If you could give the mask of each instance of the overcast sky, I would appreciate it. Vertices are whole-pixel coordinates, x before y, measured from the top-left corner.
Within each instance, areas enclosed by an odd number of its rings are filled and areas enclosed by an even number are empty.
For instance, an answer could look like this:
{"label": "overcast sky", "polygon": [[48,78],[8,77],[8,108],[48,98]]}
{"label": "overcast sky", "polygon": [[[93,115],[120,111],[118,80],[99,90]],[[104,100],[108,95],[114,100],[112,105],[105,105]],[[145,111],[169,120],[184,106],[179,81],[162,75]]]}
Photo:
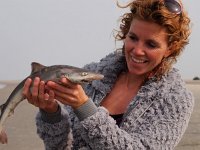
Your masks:
{"label": "overcast sky", "polygon": [[[21,80],[30,74],[31,69],[30,65],[32,61],[36,61],[45,65],[66,64],[80,67],[92,61],[98,61],[107,54],[115,50],[115,45],[112,33],[113,29],[117,28],[118,23],[117,20],[122,14],[124,10],[122,10],[116,7],[115,0],[34,0],[0,0],[0,80]],[[191,17],[193,25],[192,30],[192,34],[190,38],[190,43],[187,47],[175,66],[181,71],[183,78],[187,79],[191,79],[195,76],[200,76],[200,53],[198,41],[200,37],[200,18],[199,13],[200,0],[182,0]],[[125,2],[125,0],[120,1]]]}

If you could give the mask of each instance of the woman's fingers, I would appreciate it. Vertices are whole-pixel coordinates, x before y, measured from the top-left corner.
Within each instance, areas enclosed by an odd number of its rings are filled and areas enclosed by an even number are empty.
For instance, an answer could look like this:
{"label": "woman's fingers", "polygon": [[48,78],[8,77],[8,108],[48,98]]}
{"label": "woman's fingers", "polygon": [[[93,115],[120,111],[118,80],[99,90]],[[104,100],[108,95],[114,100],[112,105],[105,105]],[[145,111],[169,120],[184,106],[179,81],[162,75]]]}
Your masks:
{"label": "woman's fingers", "polygon": [[22,93],[25,98],[30,99],[31,95],[30,92],[30,88],[32,81],[32,79],[28,78],[25,82],[23,89],[23,92]]}
{"label": "woman's fingers", "polygon": [[50,90],[47,91],[46,88],[45,82],[40,80],[39,76],[38,78],[37,76],[33,81],[30,79],[28,79],[26,80],[24,85],[22,94],[25,96],[29,103],[44,110],[45,111],[52,113],[57,111],[58,106],[58,102],[55,100],[55,96],[54,91]]}
{"label": "woman's fingers", "polygon": [[44,93],[45,89],[45,82],[43,81],[41,81],[39,85],[38,98],[40,99],[44,99],[45,95],[45,91]]}
{"label": "woman's fingers", "polygon": [[47,112],[51,113],[56,112],[58,108],[58,104],[56,100],[55,101],[55,96],[54,91],[50,90],[48,95],[46,92],[44,95],[44,100],[42,101],[44,105],[42,106],[45,106],[41,108]]}
{"label": "woman's fingers", "polygon": [[73,83],[67,79],[63,77],[62,79],[61,77],[61,84],[56,83],[52,81],[47,82],[47,89],[49,86],[51,90],[52,89],[58,91],[62,93],[70,94],[74,95],[75,93],[73,92],[77,90],[76,89],[80,86],[81,86],[81,85],[74,83]]}
{"label": "woman's fingers", "polygon": [[64,96],[61,97],[55,94],[55,99],[56,99],[60,102],[65,105],[73,106],[77,104],[78,101],[75,99],[73,99],[75,98],[71,96],[67,96],[63,97]]}
{"label": "woman's fingers", "polygon": [[38,94],[40,82],[40,78],[36,77],[34,80],[32,90],[32,96],[35,100],[38,96]]}
{"label": "woman's fingers", "polygon": [[62,77],[60,80],[62,84],[67,86],[71,88],[74,88],[77,84],[70,81],[65,77]]}
{"label": "woman's fingers", "polygon": [[55,99],[66,105],[69,105],[73,107],[74,108],[78,108],[76,107],[80,106],[88,100],[88,96],[85,93],[81,85],[74,83],[70,82],[68,79],[64,78],[61,79],[61,84],[56,83],[52,81],[47,82],[47,86],[44,88],[48,90],[53,90],[55,95]]}
{"label": "woman's fingers", "polygon": [[73,88],[69,86],[71,85],[66,84],[64,85],[63,83],[63,85],[55,83],[56,82],[50,81],[48,82],[47,83],[47,90],[48,88],[59,91],[63,93],[67,92],[66,91],[66,89],[70,89]]}
{"label": "woman's fingers", "polygon": [[54,91],[50,90],[49,93],[49,100],[50,102],[54,102],[55,100],[55,95]]}

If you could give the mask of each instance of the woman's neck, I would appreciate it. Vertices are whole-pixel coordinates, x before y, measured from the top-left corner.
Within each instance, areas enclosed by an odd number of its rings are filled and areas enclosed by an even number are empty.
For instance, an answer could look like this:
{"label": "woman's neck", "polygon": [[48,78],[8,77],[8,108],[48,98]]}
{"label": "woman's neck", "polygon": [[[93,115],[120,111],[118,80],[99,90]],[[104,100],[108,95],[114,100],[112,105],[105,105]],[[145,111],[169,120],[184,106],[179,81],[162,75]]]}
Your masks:
{"label": "woman's neck", "polygon": [[125,80],[127,88],[130,89],[137,87],[139,87],[137,88],[141,87],[144,82],[145,78],[144,76],[137,76],[132,74],[128,72],[126,73],[125,74]]}

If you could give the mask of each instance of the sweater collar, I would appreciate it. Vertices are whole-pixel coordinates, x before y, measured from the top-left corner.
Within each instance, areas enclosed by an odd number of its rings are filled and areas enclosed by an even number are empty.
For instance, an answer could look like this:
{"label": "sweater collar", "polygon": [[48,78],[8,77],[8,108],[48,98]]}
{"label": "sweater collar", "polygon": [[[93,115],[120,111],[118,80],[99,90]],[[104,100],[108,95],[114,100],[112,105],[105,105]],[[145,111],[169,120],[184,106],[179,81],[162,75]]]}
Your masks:
{"label": "sweater collar", "polygon": [[[118,77],[121,72],[125,72],[127,69],[126,63],[124,55],[120,52],[114,52],[112,53],[111,53],[102,59],[100,61],[95,68],[96,71],[102,73],[104,76],[105,77],[101,80],[96,80],[92,82],[92,86],[97,90],[104,94],[105,95],[110,92],[114,84]],[[154,77],[150,79],[146,82],[144,84],[138,92],[137,96],[142,97],[148,97],[156,94],[156,92],[160,87],[161,86],[169,84],[175,80],[179,75],[177,72],[178,70],[174,68],[172,70],[165,75],[163,75],[161,79],[158,81],[156,81]]]}
{"label": "sweater collar", "polygon": [[92,82],[92,86],[97,90],[98,90],[104,94],[105,95],[111,91],[112,87],[117,79],[120,73],[126,71],[126,63],[125,58],[123,54],[119,52],[113,52],[115,53],[111,53],[102,59],[100,61],[97,66],[96,71],[99,72],[104,75],[104,78],[101,80],[96,80]]}

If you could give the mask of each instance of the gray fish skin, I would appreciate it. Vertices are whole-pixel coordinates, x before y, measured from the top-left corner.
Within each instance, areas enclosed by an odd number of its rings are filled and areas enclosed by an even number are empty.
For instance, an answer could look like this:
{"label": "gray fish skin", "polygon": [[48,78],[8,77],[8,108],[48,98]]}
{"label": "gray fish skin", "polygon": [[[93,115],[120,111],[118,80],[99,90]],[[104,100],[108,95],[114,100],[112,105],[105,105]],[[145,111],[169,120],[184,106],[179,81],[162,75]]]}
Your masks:
{"label": "gray fish skin", "polygon": [[[0,136],[3,129],[2,127],[7,117],[8,117],[14,113],[14,110],[19,103],[25,99],[22,94],[23,87],[25,82],[28,78],[31,78],[32,80],[36,77],[40,77],[41,80],[46,82],[51,80],[52,81],[59,83],[59,81],[61,77],[65,77],[69,79],[72,82],[80,84],[90,82],[94,80],[99,80],[103,78],[104,76],[101,74],[96,73],[92,72],[79,68],[71,66],[65,65],[64,65],[44,66],[38,63],[34,62],[32,64],[32,71],[31,75],[27,77],[17,85],[15,89],[12,92],[5,103],[0,106]],[[0,139],[1,141],[1,137]]]}

